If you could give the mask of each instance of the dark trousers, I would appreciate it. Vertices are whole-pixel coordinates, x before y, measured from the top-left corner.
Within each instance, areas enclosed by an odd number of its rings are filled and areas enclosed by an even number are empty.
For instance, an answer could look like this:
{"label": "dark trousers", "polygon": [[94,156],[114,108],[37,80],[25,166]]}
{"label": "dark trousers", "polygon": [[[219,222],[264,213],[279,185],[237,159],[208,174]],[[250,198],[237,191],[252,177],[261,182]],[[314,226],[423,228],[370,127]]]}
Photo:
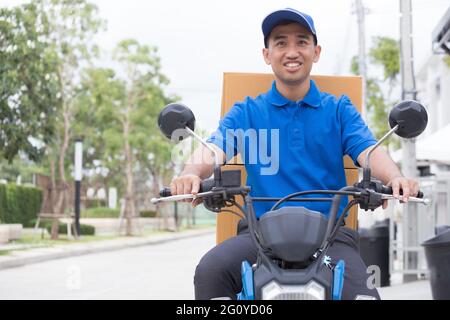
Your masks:
{"label": "dark trousers", "polygon": [[[256,262],[257,253],[257,249],[247,228],[240,223],[238,231],[238,235],[227,240],[214,247],[203,256],[196,269],[194,278],[195,292],[195,298],[198,300],[207,300],[220,297],[229,297],[235,300],[237,294],[242,290],[241,273],[241,265],[242,261],[247,260],[251,265]],[[351,229],[345,227],[341,227],[338,233],[335,241],[328,251],[327,255],[331,257],[334,263],[341,259],[345,261],[345,273],[342,299],[347,300],[355,299],[358,295],[375,297],[376,299],[380,299],[377,290],[367,283],[370,275],[359,253],[359,236],[357,232]]]}

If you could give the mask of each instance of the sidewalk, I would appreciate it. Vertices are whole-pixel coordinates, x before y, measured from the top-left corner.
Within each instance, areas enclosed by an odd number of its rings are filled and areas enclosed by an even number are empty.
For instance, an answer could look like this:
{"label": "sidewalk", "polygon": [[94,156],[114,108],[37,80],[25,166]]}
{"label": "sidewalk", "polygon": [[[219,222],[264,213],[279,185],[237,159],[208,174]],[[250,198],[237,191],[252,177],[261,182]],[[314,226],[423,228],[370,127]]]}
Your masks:
{"label": "sidewalk", "polygon": [[29,264],[56,259],[60,259],[74,256],[118,250],[134,247],[159,244],[171,241],[195,237],[215,233],[215,227],[211,227],[187,231],[159,234],[142,237],[133,237],[127,238],[123,237],[119,239],[109,240],[95,241],[84,243],[80,243],[57,245],[50,247],[37,248],[25,250],[14,251],[7,255],[0,255],[0,270],[10,268],[17,267]]}
{"label": "sidewalk", "polygon": [[432,300],[431,286],[429,280],[419,280],[416,281],[394,285],[387,287],[378,288],[379,293],[382,300]]}

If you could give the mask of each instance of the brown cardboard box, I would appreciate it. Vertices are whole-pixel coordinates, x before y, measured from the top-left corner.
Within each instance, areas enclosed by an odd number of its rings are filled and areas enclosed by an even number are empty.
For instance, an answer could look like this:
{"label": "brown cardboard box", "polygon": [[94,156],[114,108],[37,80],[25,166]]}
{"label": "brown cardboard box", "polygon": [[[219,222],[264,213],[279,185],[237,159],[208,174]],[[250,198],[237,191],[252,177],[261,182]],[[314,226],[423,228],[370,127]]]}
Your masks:
{"label": "brown cardboard box", "polygon": [[[273,74],[243,73],[224,73],[221,115],[222,118],[236,102],[244,100],[246,96],[254,97],[269,90],[274,79]],[[355,76],[312,76],[320,90],[339,96],[345,94],[348,96],[360,112],[362,101],[362,78]],[[217,232],[216,236],[217,244],[236,234],[236,226],[239,218],[229,213],[219,213],[217,220]],[[353,162],[349,157],[344,157],[344,163],[348,184],[352,184],[358,180],[358,172]],[[346,222],[346,226],[356,229],[357,223],[357,211],[354,207],[347,218]],[[243,171],[242,180],[242,184],[245,184],[246,177],[244,166],[225,166],[223,170],[235,169],[239,168]],[[242,160],[238,157],[229,162],[242,164]],[[238,212],[237,207],[231,209]]]}

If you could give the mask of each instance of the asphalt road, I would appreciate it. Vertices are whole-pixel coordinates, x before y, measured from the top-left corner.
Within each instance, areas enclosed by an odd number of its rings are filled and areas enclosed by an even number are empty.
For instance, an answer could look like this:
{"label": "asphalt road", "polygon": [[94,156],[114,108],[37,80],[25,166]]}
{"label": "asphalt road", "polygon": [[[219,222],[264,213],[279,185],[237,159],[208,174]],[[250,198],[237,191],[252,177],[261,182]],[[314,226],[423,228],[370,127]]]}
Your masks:
{"label": "asphalt road", "polygon": [[[100,253],[38,263],[16,268],[0,270],[0,300],[15,299],[168,299],[194,299],[193,278],[195,267],[203,254],[215,244],[215,233],[158,244]],[[394,299],[404,300],[419,299],[431,299],[431,291],[429,282],[425,280],[389,287],[379,288],[381,298],[389,300]]]}
{"label": "asphalt road", "polygon": [[203,236],[196,237],[159,244],[102,253],[92,254],[64,259],[44,262],[11,269],[0,270],[0,300],[13,299],[194,299],[193,282],[194,270],[201,256],[215,244],[215,233]]}

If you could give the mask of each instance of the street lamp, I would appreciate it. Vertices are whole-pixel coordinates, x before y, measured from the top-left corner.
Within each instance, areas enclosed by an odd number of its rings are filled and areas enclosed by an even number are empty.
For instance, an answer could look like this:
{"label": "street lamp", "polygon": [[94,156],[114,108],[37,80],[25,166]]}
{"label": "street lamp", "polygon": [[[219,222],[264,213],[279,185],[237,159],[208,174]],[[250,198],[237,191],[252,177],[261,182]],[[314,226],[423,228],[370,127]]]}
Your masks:
{"label": "street lamp", "polygon": [[80,235],[80,201],[81,189],[82,169],[82,165],[83,147],[81,138],[75,141],[75,160],[74,158],[75,171],[74,175],[75,181],[75,228],[77,237],[81,236]]}

